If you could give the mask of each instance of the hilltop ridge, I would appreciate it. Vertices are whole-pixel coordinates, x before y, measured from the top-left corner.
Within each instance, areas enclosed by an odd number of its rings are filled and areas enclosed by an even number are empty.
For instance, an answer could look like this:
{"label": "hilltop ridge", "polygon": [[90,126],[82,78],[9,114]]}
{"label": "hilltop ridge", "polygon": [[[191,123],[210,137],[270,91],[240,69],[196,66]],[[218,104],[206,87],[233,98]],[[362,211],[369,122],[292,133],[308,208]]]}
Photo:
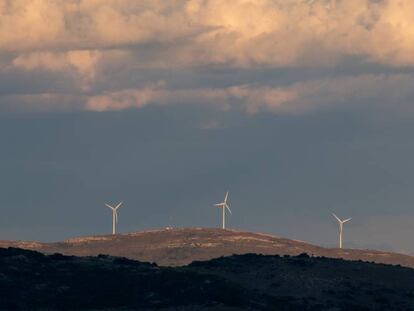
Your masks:
{"label": "hilltop ridge", "polygon": [[0,247],[14,247],[33,250],[48,254],[59,253],[67,255],[88,256],[103,254],[124,257],[137,260],[156,263],[162,266],[179,266],[186,265],[194,261],[210,260],[217,257],[251,253],[267,255],[298,255],[305,252],[310,255],[351,260],[360,260],[379,263],[400,265],[414,268],[414,257],[402,254],[372,250],[327,248],[310,244],[306,242],[273,236],[269,234],[248,232],[236,230],[209,228],[171,228],[165,229],[150,230],[121,234],[71,238],[61,242],[48,243],[21,241],[0,241]]}

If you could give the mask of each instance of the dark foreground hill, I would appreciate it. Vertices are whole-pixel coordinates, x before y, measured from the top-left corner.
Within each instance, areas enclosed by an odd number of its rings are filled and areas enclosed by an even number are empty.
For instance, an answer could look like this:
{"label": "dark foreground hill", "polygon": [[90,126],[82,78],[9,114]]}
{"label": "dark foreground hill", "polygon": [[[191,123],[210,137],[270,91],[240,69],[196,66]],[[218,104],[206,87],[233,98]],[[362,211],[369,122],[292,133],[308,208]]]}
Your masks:
{"label": "dark foreground hill", "polygon": [[48,256],[33,251],[10,248],[0,250],[0,310],[107,310],[157,310],[161,311],[174,310],[226,310],[230,311],[253,310],[273,311],[277,310],[301,311],[312,310],[323,311],[414,310],[414,269],[401,267],[337,259],[319,258],[302,255],[295,257],[268,256],[251,254],[239,255],[202,262],[195,262],[187,266],[179,267],[160,267],[156,265],[103,255],[96,257],[83,257],[65,256],[57,254]]}
{"label": "dark foreground hill", "polygon": [[263,234],[230,230],[199,228],[188,228],[184,229],[156,230],[124,234],[76,238],[62,242],[54,243],[23,242],[11,241],[0,241],[0,247],[15,247],[36,250],[44,253],[51,254],[56,252],[68,255],[87,256],[102,254],[125,257],[142,261],[153,262],[165,266],[174,266],[185,265],[197,260],[208,260],[214,258],[236,254],[253,253],[271,255],[297,255],[301,253],[306,253],[326,257],[370,261],[389,264],[399,264],[409,267],[414,267],[414,257],[400,254],[369,250],[347,249],[325,248],[309,244],[301,241],[291,240]]}

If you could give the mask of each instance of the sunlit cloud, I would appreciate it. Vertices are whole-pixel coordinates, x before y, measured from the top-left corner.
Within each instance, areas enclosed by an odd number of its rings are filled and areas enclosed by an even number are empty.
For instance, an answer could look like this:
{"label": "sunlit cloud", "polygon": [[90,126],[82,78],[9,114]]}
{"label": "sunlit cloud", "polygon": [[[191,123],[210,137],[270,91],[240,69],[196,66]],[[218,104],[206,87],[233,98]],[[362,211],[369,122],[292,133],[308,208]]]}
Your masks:
{"label": "sunlit cloud", "polygon": [[36,94],[8,95],[0,97],[0,102],[7,103],[9,107],[14,105],[20,109],[65,111],[74,109],[100,112],[112,110],[121,110],[131,108],[140,108],[150,105],[166,106],[171,105],[207,105],[219,111],[227,111],[231,109],[242,110],[249,114],[265,112],[284,114],[301,114],[316,110],[344,105],[352,105],[357,106],[361,103],[384,110],[388,110],[401,115],[412,116],[414,112],[413,100],[414,96],[414,75],[409,74],[379,75],[367,75],[340,77],[333,79],[324,79],[299,82],[284,86],[254,85],[245,84],[228,87],[202,88],[171,88],[164,80],[148,84],[140,88],[129,88],[120,90],[106,91],[95,94],[40,93]]}
{"label": "sunlit cloud", "polygon": [[[293,68],[304,70],[308,68],[337,68],[353,59],[361,63],[391,68],[411,68],[414,63],[414,1],[361,0],[333,1],[237,0],[229,2],[218,0],[174,0],[170,1],[152,0],[93,0],[52,0],[0,0],[0,78],[15,72],[23,74],[38,72],[58,74],[74,81],[72,93],[58,96],[81,98],[73,107],[97,111],[135,107],[139,108],[151,104],[164,104],[197,102],[212,103],[221,107],[229,107],[235,103],[242,105],[247,112],[267,111],[296,113],[337,102],[356,95],[375,97],[376,92],[382,93],[375,83],[393,85],[398,91],[411,76],[386,76],[358,73],[344,77],[335,77],[332,81],[320,79],[280,85],[254,80],[222,87],[207,85],[174,87],[168,82],[158,83],[159,79],[151,79],[144,84],[134,85],[130,77],[142,75],[142,70],[170,70],[175,73],[193,68],[241,68],[247,70]],[[42,105],[42,97],[37,94],[28,97],[23,83],[14,87],[13,96],[19,96],[17,89],[28,98],[40,101],[32,105]],[[38,91],[43,94],[61,94],[59,90],[51,88]],[[409,90],[402,89],[402,96],[408,96]],[[401,79],[402,85],[390,82]]]}
{"label": "sunlit cloud", "polygon": [[168,90],[163,82],[137,90],[124,90],[97,96],[93,96],[88,99],[85,105],[85,109],[98,111],[123,109],[133,107],[142,107],[148,104],[210,104],[225,110],[234,105],[241,106],[247,113],[255,113],[265,111],[293,114],[305,112],[327,106],[346,104],[350,102],[367,102],[379,106],[386,106],[390,105],[397,111],[410,109],[414,94],[412,87],[414,83],[414,75],[380,75],[369,75],[355,76],[296,83],[283,87],[240,85],[227,88],[193,89]]}

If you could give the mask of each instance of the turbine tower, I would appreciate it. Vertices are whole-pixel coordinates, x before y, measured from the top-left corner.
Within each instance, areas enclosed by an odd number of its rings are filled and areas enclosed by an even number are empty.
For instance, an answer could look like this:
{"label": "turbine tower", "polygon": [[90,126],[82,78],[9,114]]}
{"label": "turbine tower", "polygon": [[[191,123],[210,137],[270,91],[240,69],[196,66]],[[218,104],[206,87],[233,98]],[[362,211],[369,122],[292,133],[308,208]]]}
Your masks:
{"label": "turbine tower", "polygon": [[222,229],[225,229],[225,221],[226,209],[231,213],[231,211],[229,205],[227,203],[228,196],[229,192],[227,191],[223,202],[215,204],[214,206],[221,208],[222,208]]}
{"label": "turbine tower", "polygon": [[333,213],[332,214],[336,219],[338,221],[339,227],[339,248],[342,249],[342,240],[343,228],[343,224],[351,220],[351,218],[350,218],[343,220],[342,220],[337,216]]}
{"label": "turbine tower", "polygon": [[119,207],[120,208],[123,203],[124,202],[120,202],[117,206],[114,207],[108,204],[105,204],[106,206],[112,210],[112,234],[115,235],[116,233],[116,224],[118,221],[118,215],[117,211]]}

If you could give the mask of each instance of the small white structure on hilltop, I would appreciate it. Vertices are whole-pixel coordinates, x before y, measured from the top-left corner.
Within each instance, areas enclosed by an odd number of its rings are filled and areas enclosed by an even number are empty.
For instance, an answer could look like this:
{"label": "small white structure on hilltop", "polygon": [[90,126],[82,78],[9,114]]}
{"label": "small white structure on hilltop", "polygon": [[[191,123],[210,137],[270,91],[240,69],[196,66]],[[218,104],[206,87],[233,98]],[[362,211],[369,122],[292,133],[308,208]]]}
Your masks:
{"label": "small white structure on hilltop", "polygon": [[120,208],[123,203],[124,202],[120,202],[117,206],[114,207],[108,204],[105,204],[106,206],[112,210],[112,234],[115,235],[116,233],[116,223],[118,223],[118,215],[117,211],[119,207]]}
{"label": "small white structure on hilltop", "polygon": [[[336,7],[336,0],[328,0],[324,2],[330,2],[324,6],[326,7],[324,8],[329,9],[335,9]],[[311,5],[317,0],[308,0],[307,3]]]}
{"label": "small white structure on hilltop", "polygon": [[339,248],[342,249],[342,242],[343,228],[343,224],[351,220],[351,218],[350,218],[343,220],[342,220],[337,216],[333,213],[332,214],[336,219],[338,221],[339,227]]}
{"label": "small white structure on hilltop", "polygon": [[230,214],[232,213],[229,206],[227,202],[228,198],[228,196],[229,192],[227,191],[225,195],[224,201],[220,203],[215,204],[214,206],[221,208],[222,208],[222,229],[225,229],[226,221],[225,223],[226,209],[230,212]]}

